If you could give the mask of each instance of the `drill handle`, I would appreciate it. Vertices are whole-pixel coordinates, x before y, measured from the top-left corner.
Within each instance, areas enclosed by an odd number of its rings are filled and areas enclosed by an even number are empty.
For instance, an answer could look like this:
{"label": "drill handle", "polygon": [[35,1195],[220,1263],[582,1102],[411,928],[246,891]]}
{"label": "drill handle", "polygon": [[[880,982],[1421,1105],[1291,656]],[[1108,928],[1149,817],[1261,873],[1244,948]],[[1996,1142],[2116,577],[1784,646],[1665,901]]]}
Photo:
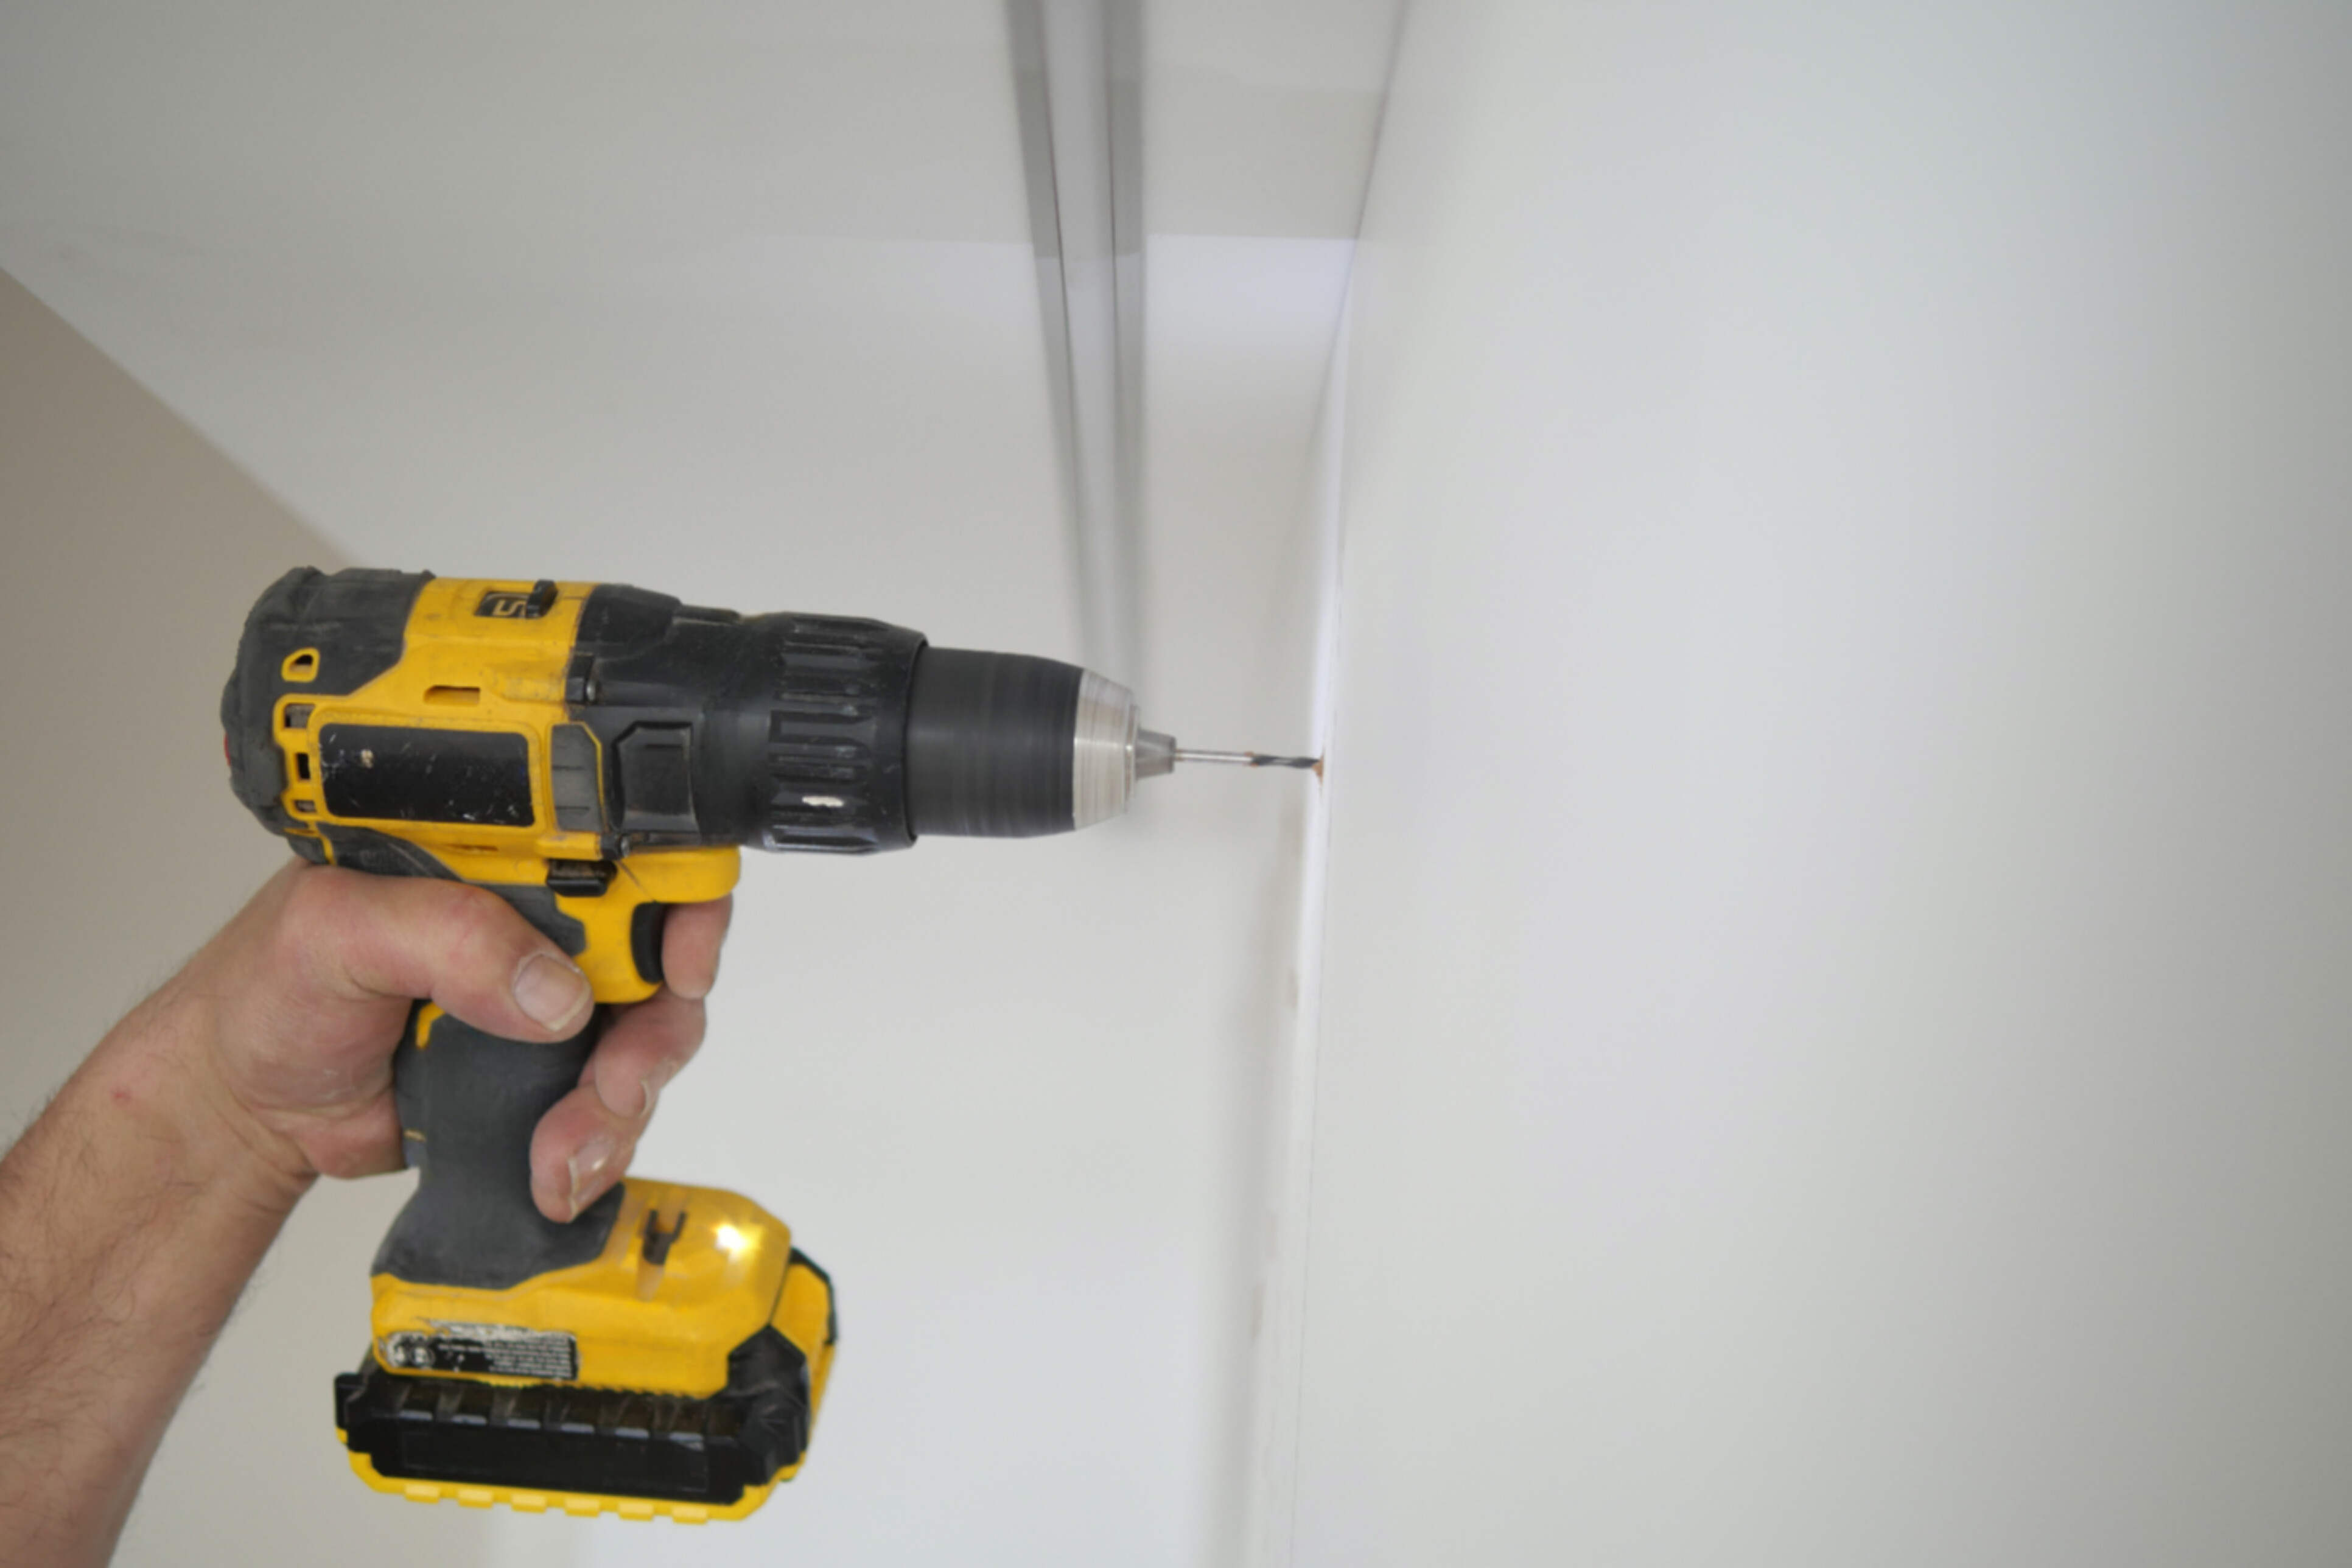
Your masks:
{"label": "drill handle", "polygon": [[547,1110],[578,1085],[590,1054],[611,1021],[611,1009],[599,1005],[580,1033],[554,1044],[519,1042],[488,1035],[425,1002],[414,1006],[394,1061],[394,1089],[406,1163],[419,1172],[418,1185],[380,1247],[373,1271],[409,1282],[502,1290],[549,1271],[591,1261],[601,1253],[623,1198],[618,1184],[569,1225],[548,1220],[537,1209],[530,1192],[530,1150],[535,1128]]}
{"label": "drill handle", "polygon": [[[479,880],[582,965],[599,1004],[580,1033],[561,1043],[519,1042],[487,1035],[428,1003],[413,1007],[394,1059],[394,1088],[406,1163],[420,1173],[418,1185],[380,1247],[373,1272],[411,1283],[503,1290],[551,1270],[590,1262],[601,1254],[624,1198],[618,1184],[568,1225],[540,1215],[530,1194],[529,1148],[545,1112],[578,1085],[588,1058],[612,1020],[613,1005],[642,1000],[659,988],[661,943],[669,905],[720,898],[731,889],[740,869],[739,850],[730,846],[644,853],[577,881],[538,868],[539,881]],[[373,874],[452,878],[453,867],[424,847],[389,835],[344,832],[335,841],[334,863]]]}
{"label": "drill handle", "polygon": [[[601,1252],[623,1198],[617,1185],[569,1225],[548,1220],[538,1211],[530,1192],[530,1151],[536,1127],[548,1110],[577,1086],[591,1053],[612,1020],[612,1008],[599,1005],[578,1034],[560,1042],[520,1042],[479,1031],[428,1002],[413,1005],[393,1066],[404,1163],[419,1173],[418,1186],[380,1246],[373,1272],[412,1283],[504,1289],[543,1273],[592,1260]],[[499,895],[541,933],[584,963],[594,936],[604,934],[607,950],[633,926],[642,945],[648,929],[657,954],[664,906],[638,896],[598,923],[614,929],[601,933],[565,913],[551,889],[542,887],[476,883]],[[398,862],[386,857],[361,868],[381,875],[449,874],[439,863],[411,848]],[[649,991],[659,972],[638,977],[636,962],[624,952],[630,980]]]}

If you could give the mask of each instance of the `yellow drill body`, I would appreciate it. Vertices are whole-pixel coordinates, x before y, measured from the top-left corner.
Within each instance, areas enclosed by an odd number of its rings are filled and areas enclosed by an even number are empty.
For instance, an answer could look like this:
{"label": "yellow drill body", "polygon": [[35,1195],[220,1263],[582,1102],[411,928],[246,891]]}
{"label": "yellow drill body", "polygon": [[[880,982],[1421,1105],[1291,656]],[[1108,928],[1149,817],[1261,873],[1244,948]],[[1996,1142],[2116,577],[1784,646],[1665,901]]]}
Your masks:
{"label": "yellow drill body", "polygon": [[[835,1336],[831,1281],[794,1249],[789,1227],[746,1197],[713,1189],[631,1178],[598,1206],[598,1237],[560,1236],[573,1260],[505,1279],[493,1258],[457,1270],[404,1267],[390,1240],[374,1273],[370,1360],[376,1370],[339,1379],[339,1415],[361,1383],[399,1402],[365,1442],[343,1429],[353,1469],[373,1487],[415,1500],[698,1521],[747,1515],[797,1470],[831,1370]],[[394,658],[383,663],[387,605],[371,603],[363,626],[311,601],[275,638],[249,635],[232,697],[231,755],[249,805],[256,779],[279,784],[263,816],[310,859],[383,873],[444,876],[499,891],[564,942],[603,1005],[637,1003],[657,990],[661,909],[727,895],[740,871],[737,844],[637,842],[616,833],[614,746],[579,723],[566,691],[593,584],[412,578]],[[662,1483],[656,1471],[713,1468],[694,1447],[740,1413],[718,1410],[740,1372],[732,1363],[765,1330],[782,1339],[801,1380],[798,1435],[771,1474],[737,1478],[740,1487]],[[421,1078],[464,1025],[420,1003],[403,1045],[403,1075]],[[433,1173],[440,1125],[403,1100],[404,1136],[412,1163]],[[578,1230],[509,1214],[517,1235]],[[377,669],[355,665],[348,643],[375,645]],[[527,1123],[513,1152],[527,1203]],[[566,1461],[564,1423],[580,1451],[596,1462]],[[255,763],[262,729],[276,765]],[[499,1041],[502,1052],[527,1055],[544,1047]],[[400,1424],[427,1403],[435,1419]]]}

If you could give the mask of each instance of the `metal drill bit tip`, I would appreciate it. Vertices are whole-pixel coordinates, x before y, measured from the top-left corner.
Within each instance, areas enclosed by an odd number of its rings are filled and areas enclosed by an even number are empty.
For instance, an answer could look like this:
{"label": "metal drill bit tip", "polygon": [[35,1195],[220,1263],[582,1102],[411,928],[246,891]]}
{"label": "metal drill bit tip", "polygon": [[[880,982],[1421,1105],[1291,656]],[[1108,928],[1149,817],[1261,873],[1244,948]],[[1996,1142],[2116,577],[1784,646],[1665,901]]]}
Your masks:
{"label": "metal drill bit tip", "polygon": [[1181,763],[1202,763],[1254,767],[1279,767],[1306,770],[1319,770],[1321,758],[1280,756],[1246,752],[1230,752],[1184,749],[1180,747],[1173,751],[1174,761]]}
{"label": "metal drill bit tip", "polygon": [[1165,775],[1180,762],[1252,767],[1276,767],[1311,771],[1321,776],[1320,758],[1279,756],[1246,752],[1183,749],[1167,733],[1136,728],[1128,752],[1131,766],[1131,780]]}

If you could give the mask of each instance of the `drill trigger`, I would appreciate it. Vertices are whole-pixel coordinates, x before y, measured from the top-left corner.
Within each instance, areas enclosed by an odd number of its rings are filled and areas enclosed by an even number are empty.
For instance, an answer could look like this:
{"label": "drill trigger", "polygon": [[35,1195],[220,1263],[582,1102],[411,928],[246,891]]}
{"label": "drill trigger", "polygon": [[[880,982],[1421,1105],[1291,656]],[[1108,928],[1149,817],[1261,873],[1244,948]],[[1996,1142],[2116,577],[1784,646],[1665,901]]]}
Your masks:
{"label": "drill trigger", "polygon": [[656,984],[664,984],[663,946],[669,904],[649,901],[636,906],[632,912],[630,938],[632,956],[637,973],[645,982]]}

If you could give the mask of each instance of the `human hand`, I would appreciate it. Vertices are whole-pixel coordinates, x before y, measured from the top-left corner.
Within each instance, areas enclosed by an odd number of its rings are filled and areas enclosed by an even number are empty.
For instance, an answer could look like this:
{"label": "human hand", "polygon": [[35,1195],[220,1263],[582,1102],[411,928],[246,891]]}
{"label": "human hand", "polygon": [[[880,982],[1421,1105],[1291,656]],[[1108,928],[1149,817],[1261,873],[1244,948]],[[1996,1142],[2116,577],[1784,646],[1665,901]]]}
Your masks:
{"label": "human hand", "polygon": [[[560,1041],[579,1032],[593,1005],[587,981],[572,961],[495,894],[455,881],[382,877],[296,863],[276,875],[155,999],[194,1016],[184,1042],[216,1087],[223,1113],[244,1141],[289,1183],[305,1184],[316,1173],[347,1178],[400,1168],[402,1137],[392,1091],[392,1062],[412,1002],[426,998],[478,1030],[522,1042]],[[732,900],[673,907],[663,946],[667,985],[646,1001],[618,1008],[573,1089],[542,1117],[530,1150],[533,1199],[550,1219],[569,1221],[625,1173],[662,1089],[697,1050]]]}

